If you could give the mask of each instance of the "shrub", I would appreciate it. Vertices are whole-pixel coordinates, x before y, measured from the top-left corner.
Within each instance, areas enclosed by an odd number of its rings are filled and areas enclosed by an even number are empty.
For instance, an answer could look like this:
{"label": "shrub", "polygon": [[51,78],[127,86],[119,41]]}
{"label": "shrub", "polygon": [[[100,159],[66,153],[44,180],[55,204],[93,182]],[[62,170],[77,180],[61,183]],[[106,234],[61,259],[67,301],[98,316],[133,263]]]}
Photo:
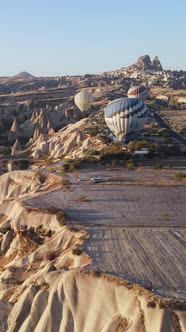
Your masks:
{"label": "shrub", "polygon": [[87,199],[86,195],[82,194],[81,194],[77,197],[76,201],[77,199],[77,202],[83,202],[87,201]]}
{"label": "shrub", "polygon": [[79,229],[73,226],[71,226],[67,228],[72,232],[79,232]]}
{"label": "shrub", "polygon": [[93,275],[96,277],[100,277],[101,276],[101,272],[99,270],[95,270],[94,272],[93,270]]}
{"label": "shrub", "polygon": [[162,309],[167,308],[167,304],[161,301],[160,303],[159,301],[159,308]]}
{"label": "shrub", "polygon": [[45,154],[40,157],[41,160],[48,159],[46,158],[50,157],[50,152],[49,152]]}
{"label": "shrub", "polygon": [[64,171],[73,172],[74,170],[79,168],[81,164],[81,161],[79,160],[73,160],[69,159],[68,161],[67,159],[65,163],[62,167],[62,171]]}
{"label": "shrub", "polygon": [[65,178],[63,178],[62,181],[63,188],[64,186],[66,189],[70,189],[71,184],[69,180]]}
{"label": "shrub", "polygon": [[[59,208],[52,206],[47,208],[48,213],[52,214],[56,214],[61,210]],[[42,226],[42,225],[41,224],[41,226]]]}
{"label": "shrub", "polygon": [[184,180],[182,179],[186,178],[186,174],[182,172],[176,172],[174,176],[175,179],[178,180]]}
{"label": "shrub", "polygon": [[65,224],[69,217],[68,216],[66,212],[62,210],[61,210],[57,212],[56,215],[59,225],[63,226]]}
{"label": "shrub", "polygon": [[80,248],[76,248],[72,250],[72,254],[75,255],[81,256],[80,255],[82,254],[82,250]]}
{"label": "shrub", "polygon": [[97,127],[95,127],[90,130],[90,135],[91,137],[95,137],[99,132],[99,128]]}
{"label": "shrub", "polygon": [[117,142],[112,142],[110,145],[103,149],[101,157],[102,162],[103,161],[109,161],[114,159],[121,160],[126,159],[128,157],[127,153],[122,150],[122,146],[121,143]]}
{"label": "shrub", "polygon": [[133,151],[137,150],[141,150],[143,148],[149,148],[149,142],[146,140],[133,140],[135,141],[131,141],[128,145],[129,150]]}
{"label": "shrub", "polygon": [[156,303],[152,301],[150,301],[147,303],[147,307],[150,308],[155,308],[156,307]]}
{"label": "shrub", "polygon": [[155,164],[154,167],[154,169],[162,169],[162,165],[159,164]]}
{"label": "shrub", "polygon": [[169,220],[169,214],[165,212],[166,213],[162,213],[161,216],[160,216],[162,221],[166,221]]}
{"label": "shrub", "polygon": [[131,159],[130,159],[125,162],[127,169],[131,170],[132,169],[134,168],[134,161]]}
{"label": "shrub", "polygon": [[59,253],[58,251],[49,251],[45,253],[44,257],[46,260],[50,260],[51,261],[58,257]]}
{"label": "shrub", "polygon": [[104,144],[108,144],[112,142],[112,138],[108,137],[105,136],[105,138],[104,136],[102,140]]}
{"label": "shrub", "polygon": [[40,184],[44,184],[45,183],[47,178],[45,173],[38,173],[38,179],[40,183]]}
{"label": "shrub", "polygon": [[174,97],[172,94],[169,100],[168,105],[168,106],[173,109],[175,108],[175,102]]}

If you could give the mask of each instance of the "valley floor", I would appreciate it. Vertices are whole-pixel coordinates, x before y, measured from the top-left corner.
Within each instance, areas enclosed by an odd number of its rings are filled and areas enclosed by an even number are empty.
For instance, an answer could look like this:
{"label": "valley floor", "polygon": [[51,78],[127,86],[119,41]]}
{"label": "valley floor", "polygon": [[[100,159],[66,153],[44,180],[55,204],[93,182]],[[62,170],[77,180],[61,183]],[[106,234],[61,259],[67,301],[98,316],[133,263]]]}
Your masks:
{"label": "valley floor", "polygon": [[[126,169],[118,169],[100,168],[96,170],[90,169],[80,170],[77,174],[67,173],[72,185],[68,188],[58,189],[31,199],[24,202],[30,206],[54,206],[65,210],[70,217],[70,223],[81,229],[84,228],[90,236],[84,245],[85,252],[89,254],[92,259],[92,265],[101,271],[130,280],[143,286],[147,282],[152,282],[155,293],[165,296],[186,299],[186,283],[185,279],[186,271],[185,249],[186,245],[186,230],[185,225],[186,217],[186,209],[185,205],[186,191],[185,180],[179,182],[174,179],[175,170],[158,171],[150,170],[126,171]],[[91,183],[92,176],[101,176],[102,183]]]}

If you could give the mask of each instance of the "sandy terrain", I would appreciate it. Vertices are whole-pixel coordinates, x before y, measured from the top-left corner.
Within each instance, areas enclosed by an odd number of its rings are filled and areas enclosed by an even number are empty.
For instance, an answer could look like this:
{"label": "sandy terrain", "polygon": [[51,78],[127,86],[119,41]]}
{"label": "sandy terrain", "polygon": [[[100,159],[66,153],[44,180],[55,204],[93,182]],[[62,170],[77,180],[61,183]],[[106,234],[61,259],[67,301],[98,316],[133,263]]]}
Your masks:
{"label": "sandy terrain", "polygon": [[[186,187],[173,180],[174,171],[156,171],[134,172],[119,170],[100,169],[96,171],[90,169],[78,172],[81,180],[79,183],[73,174],[69,175],[72,183],[70,189],[60,189],[26,201],[25,203],[31,206],[55,206],[65,210],[71,218],[70,222],[81,228],[85,228],[90,235],[90,239],[85,245],[85,250],[93,259],[93,266],[98,268],[102,271],[131,280],[142,285],[147,281],[152,281],[157,293],[172,296],[185,298],[186,290],[185,276],[186,270],[185,251],[186,241],[185,243],[186,233],[185,227],[186,215],[185,201],[186,195]],[[90,178],[94,175],[101,175],[104,181],[96,184],[90,183]],[[174,182],[179,184],[167,186],[163,185],[156,186],[155,183],[164,179],[164,183]],[[140,181],[145,182],[150,184],[154,181],[153,185],[139,185]]]}
{"label": "sandy terrain", "polygon": [[[128,172],[122,181],[121,170],[98,169],[94,175],[99,173],[104,175],[104,182],[92,185],[89,179],[94,170],[88,169],[78,173],[84,176],[84,181],[79,182],[73,173],[68,176],[72,183],[69,189],[61,177],[53,174],[29,171],[16,171],[1,175],[0,211],[0,332],[60,332],[111,332],[122,331],[137,332],[141,331],[152,332],[186,332],[186,301],[179,301],[185,298],[185,266],[184,253],[186,233],[183,222],[185,186],[154,186],[146,184],[157,179],[158,172],[152,173],[145,185],[140,186],[138,181],[147,179],[146,172]],[[174,209],[179,206],[180,221],[176,227],[169,225],[175,223],[174,213],[169,217],[165,214],[162,221],[157,218],[157,227],[155,221],[156,215],[150,228],[148,215],[152,215],[154,210],[145,215],[145,210],[139,210],[144,204],[150,211],[154,203],[146,196],[143,202],[145,190],[153,195],[155,206],[161,206],[160,201],[169,199]],[[138,211],[141,211],[146,227],[139,226],[135,219]],[[71,217],[66,226],[62,211],[53,207],[63,207]],[[154,293],[143,288],[146,281],[153,281]],[[172,181],[172,170],[167,176],[166,181]],[[176,300],[159,297],[158,295],[169,297],[176,297]],[[126,212],[130,221],[120,215],[125,212]],[[134,180],[133,185],[129,185],[131,176]],[[159,173],[162,182],[164,172]],[[154,194],[154,190],[159,190],[159,200],[158,193]],[[132,210],[132,201],[136,210]],[[77,199],[81,194],[84,199]],[[127,201],[130,206],[127,211]],[[177,194],[179,201],[175,199]]]}

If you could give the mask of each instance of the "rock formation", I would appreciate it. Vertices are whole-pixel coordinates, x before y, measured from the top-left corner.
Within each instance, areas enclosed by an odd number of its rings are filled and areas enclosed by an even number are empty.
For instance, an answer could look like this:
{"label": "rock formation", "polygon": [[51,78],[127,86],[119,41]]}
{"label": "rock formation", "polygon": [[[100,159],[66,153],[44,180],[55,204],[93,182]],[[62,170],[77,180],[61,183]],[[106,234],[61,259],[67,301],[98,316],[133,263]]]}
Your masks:
{"label": "rock formation", "polygon": [[21,145],[18,139],[17,139],[14,144],[11,151],[11,155],[14,156],[19,152],[21,151]]}
{"label": "rock formation", "polygon": [[18,124],[16,118],[13,122],[13,123],[8,136],[8,140],[11,142],[15,141],[20,135],[20,128]]}
{"label": "rock formation", "polygon": [[[84,131],[89,120],[86,118],[74,123],[76,124],[71,124],[60,130],[51,137],[48,136],[48,138],[39,136],[38,140],[33,144],[32,149],[32,157],[41,156],[48,152],[52,158],[58,158],[64,156],[75,158],[81,158],[87,155],[90,150],[94,150],[99,151],[103,149],[104,143],[99,139],[95,137],[90,138],[90,135],[85,133]],[[43,150],[42,143],[42,138],[45,143],[47,142],[48,150],[46,152],[46,144],[44,144],[45,150]]]}
{"label": "rock formation", "polygon": [[60,177],[47,173],[27,171],[15,171],[1,176],[0,207],[0,310],[0,332],[43,332],[50,331],[79,332],[144,331],[148,332],[167,331],[185,331],[185,305],[182,301],[163,299],[145,289],[126,280],[114,277],[97,270],[93,267],[91,257],[85,252],[77,250],[87,240],[88,234],[83,230],[71,228],[64,224],[63,211],[47,205],[42,205],[42,195],[48,195],[58,189],[62,192],[64,188]]}
{"label": "rock formation", "polygon": [[159,71],[163,70],[162,66],[159,60],[158,56],[154,56],[156,57],[154,58],[152,64],[154,69],[158,70]]}
{"label": "rock formation", "polygon": [[147,70],[151,70],[158,71],[163,70],[160,62],[158,56],[155,56],[155,57],[152,63],[149,55],[146,55],[139,57],[136,63],[128,67],[130,69],[136,70],[136,69],[145,71]]}

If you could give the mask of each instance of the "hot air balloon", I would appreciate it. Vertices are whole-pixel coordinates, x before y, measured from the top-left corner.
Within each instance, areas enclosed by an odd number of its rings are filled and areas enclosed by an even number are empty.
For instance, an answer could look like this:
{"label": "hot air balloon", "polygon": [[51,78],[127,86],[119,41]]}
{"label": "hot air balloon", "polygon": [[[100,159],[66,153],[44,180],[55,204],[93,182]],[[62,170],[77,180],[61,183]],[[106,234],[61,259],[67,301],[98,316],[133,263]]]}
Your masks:
{"label": "hot air balloon", "polygon": [[74,100],[75,98],[75,103],[79,109],[83,112],[88,110],[90,107],[93,101],[93,97],[92,93],[91,93],[87,91],[82,91],[76,94]]}
{"label": "hot air balloon", "polygon": [[139,86],[133,86],[129,89],[127,94],[129,98],[137,98],[143,101],[147,98],[148,94],[148,91],[146,87],[141,85],[137,85]]}
{"label": "hot air balloon", "polygon": [[120,98],[113,101],[109,103],[104,112],[105,116],[105,120],[107,125],[114,135],[121,141],[128,142],[133,139],[138,131],[142,130],[147,119],[147,106],[140,100],[136,98],[130,98],[124,97],[126,98]]}

